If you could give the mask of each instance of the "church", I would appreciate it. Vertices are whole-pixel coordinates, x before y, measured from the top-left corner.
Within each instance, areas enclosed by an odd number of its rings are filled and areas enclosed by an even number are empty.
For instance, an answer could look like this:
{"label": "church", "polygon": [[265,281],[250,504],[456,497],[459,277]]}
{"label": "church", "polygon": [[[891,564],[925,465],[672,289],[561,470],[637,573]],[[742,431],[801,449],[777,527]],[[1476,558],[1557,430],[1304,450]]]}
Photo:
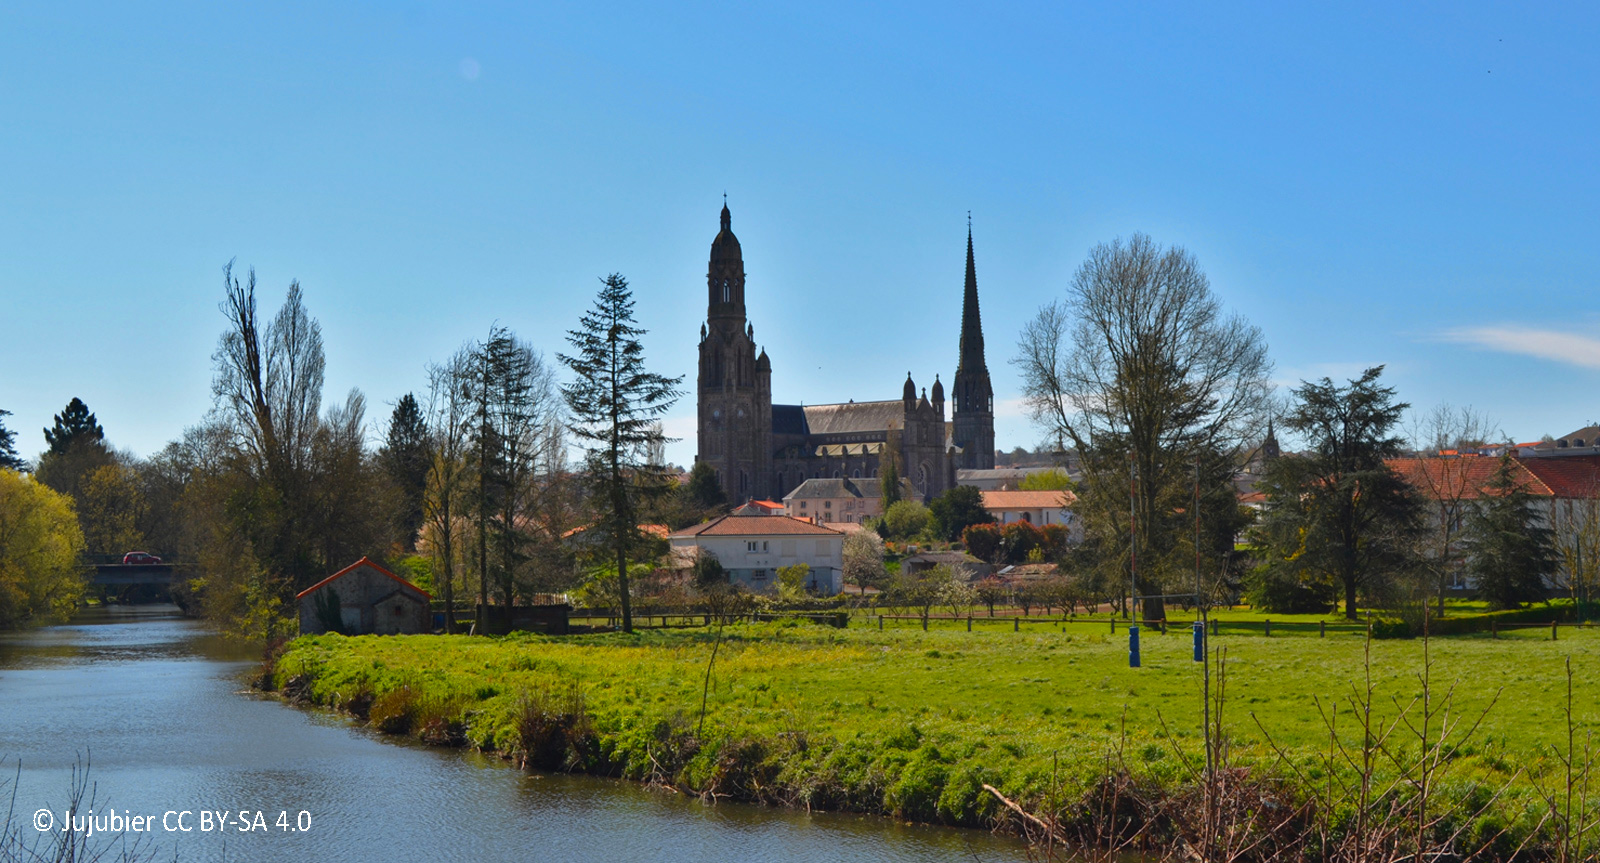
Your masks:
{"label": "church", "polygon": [[731,213],[724,203],[720,227],[709,252],[707,317],[701,328],[697,383],[698,421],[696,461],[713,467],[730,502],[740,503],[753,499],[777,500],[809,478],[877,478],[886,458],[892,458],[900,474],[925,502],[955,485],[957,469],[993,469],[995,460],[993,394],[985,360],[970,223],[957,366],[951,389],[951,409],[947,420],[944,386],[937,374],[930,388],[918,388],[909,372],[898,399],[814,405],[773,404],[772,397],[772,361],[764,350],[758,351],[745,307],[745,275],[740,244],[731,229]]}

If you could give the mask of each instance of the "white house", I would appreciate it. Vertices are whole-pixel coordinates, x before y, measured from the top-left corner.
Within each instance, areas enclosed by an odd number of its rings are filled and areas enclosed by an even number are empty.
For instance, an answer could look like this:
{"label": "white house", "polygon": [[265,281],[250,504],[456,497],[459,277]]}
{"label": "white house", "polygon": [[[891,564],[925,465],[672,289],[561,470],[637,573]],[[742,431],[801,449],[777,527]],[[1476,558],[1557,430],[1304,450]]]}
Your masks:
{"label": "white house", "polygon": [[1004,524],[1021,521],[1029,522],[1038,527],[1055,524],[1065,526],[1072,530],[1075,539],[1079,538],[1082,529],[1070,509],[1077,499],[1071,491],[1061,490],[1036,491],[1022,490],[994,490],[981,492],[984,509],[998,522]]}
{"label": "white house", "polygon": [[839,593],[842,588],[842,556],[844,532],[786,516],[742,515],[731,514],[672,533],[668,541],[674,550],[696,548],[702,554],[711,554],[719,561],[732,583],[741,584],[754,591],[776,591],[778,568],[803,563],[811,567],[806,586],[818,595],[829,596]]}

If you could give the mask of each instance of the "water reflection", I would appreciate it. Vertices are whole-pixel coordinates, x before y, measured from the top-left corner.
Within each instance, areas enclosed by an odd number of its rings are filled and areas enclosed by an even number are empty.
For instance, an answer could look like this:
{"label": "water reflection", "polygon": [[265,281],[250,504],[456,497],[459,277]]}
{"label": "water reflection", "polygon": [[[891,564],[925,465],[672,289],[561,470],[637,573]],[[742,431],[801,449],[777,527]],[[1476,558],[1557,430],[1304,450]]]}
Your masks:
{"label": "water reflection", "polygon": [[[154,835],[160,854],[187,860],[282,860],[363,861],[383,858],[431,860],[828,861],[1023,860],[1019,844],[980,832],[904,826],[883,819],[722,804],[714,807],[629,783],[586,777],[528,775],[481,755],[388,744],[334,716],[300,711],[243,692],[242,678],[256,663],[250,652],[221,642],[168,606],[95,609],[71,624],[0,636],[0,757],[22,763],[16,809],[25,813],[63,803],[70,765],[88,749],[101,806],[157,815],[169,810],[233,811],[227,831],[202,832],[195,814],[191,832]],[[239,832],[237,810],[265,812],[268,831]],[[292,829],[302,810],[310,814],[310,832],[278,827],[279,811]]]}

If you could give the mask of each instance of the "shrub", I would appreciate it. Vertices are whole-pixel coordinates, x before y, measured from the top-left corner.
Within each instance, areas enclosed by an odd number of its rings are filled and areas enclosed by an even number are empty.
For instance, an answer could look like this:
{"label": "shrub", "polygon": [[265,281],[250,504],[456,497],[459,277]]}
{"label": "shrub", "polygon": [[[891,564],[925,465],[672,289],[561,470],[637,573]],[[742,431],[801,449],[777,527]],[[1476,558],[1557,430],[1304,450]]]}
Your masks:
{"label": "shrub", "polygon": [[969,526],[963,533],[963,540],[969,553],[987,563],[995,563],[998,559],[998,555],[1001,544],[1001,533],[999,525],[993,522]]}

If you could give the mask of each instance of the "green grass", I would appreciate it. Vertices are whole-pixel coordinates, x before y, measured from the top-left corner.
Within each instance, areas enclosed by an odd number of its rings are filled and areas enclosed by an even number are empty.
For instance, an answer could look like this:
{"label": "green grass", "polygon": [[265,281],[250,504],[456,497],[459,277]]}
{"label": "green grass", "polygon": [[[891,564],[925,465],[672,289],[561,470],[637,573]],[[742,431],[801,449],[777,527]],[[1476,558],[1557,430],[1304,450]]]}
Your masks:
{"label": "green grass", "polygon": [[[488,750],[517,751],[520,693],[557,690],[579,682],[599,742],[582,767],[642,779],[654,774],[693,790],[716,787],[745,798],[890,814],[916,820],[979,826],[995,813],[983,781],[1034,804],[1051,794],[1070,800],[1106,775],[1114,752],[1143,780],[1171,786],[1184,778],[1171,744],[1191,753],[1198,747],[1199,677],[1187,629],[1144,636],[1144,669],[1128,669],[1125,631],[1084,624],[1011,631],[1010,621],[944,622],[930,632],[907,620],[880,632],[857,619],[847,631],[795,623],[730,626],[717,658],[703,736],[694,740],[712,632],[700,629],[553,638],[518,634],[499,639],[459,636],[303,637],[277,663],[276,684],[304,674],[314,702],[336,706],[406,687],[465,715],[467,741]],[[1600,718],[1600,631],[1563,630],[1560,642],[1545,633],[1433,640],[1435,696],[1454,682],[1456,713],[1475,715],[1498,696],[1498,704],[1450,769],[1456,779],[1504,780],[1514,768],[1549,771],[1548,747],[1564,742],[1564,659],[1571,656],[1579,680],[1577,712],[1588,729]],[[1364,637],[1332,633],[1326,638],[1219,637],[1212,642],[1228,652],[1228,728],[1236,760],[1266,773],[1283,773],[1256,722],[1299,760],[1327,747],[1328,734],[1316,707],[1343,700],[1363,673]],[[1420,692],[1421,641],[1372,641],[1372,669],[1384,715]],[[1511,810],[1531,800],[1525,791],[1506,800]]]}

